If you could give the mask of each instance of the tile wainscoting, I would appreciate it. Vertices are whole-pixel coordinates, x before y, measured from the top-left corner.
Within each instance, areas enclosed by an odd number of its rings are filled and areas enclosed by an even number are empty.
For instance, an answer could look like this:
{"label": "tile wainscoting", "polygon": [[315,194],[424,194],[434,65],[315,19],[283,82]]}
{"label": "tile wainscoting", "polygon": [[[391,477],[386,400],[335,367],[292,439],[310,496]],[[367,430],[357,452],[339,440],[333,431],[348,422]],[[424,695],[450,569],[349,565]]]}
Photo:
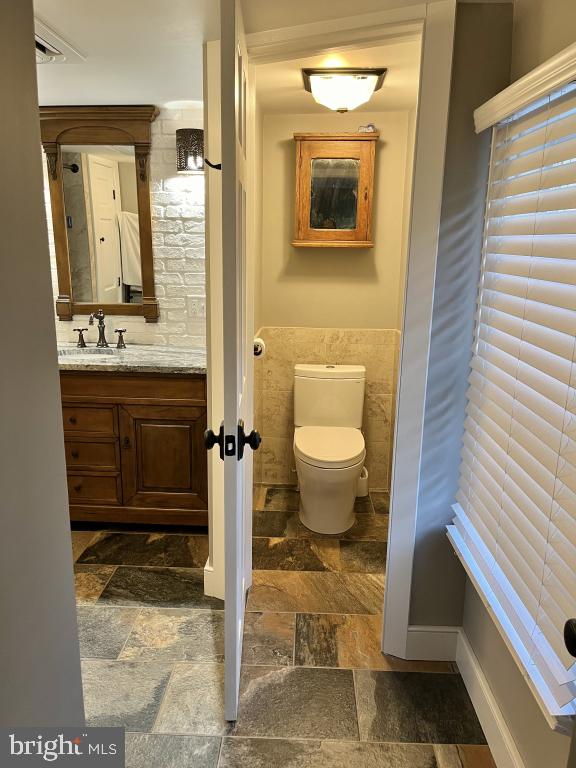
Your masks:
{"label": "tile wainscoting", "polygon": [[294,364],[301,363],[363,364],[366,368],[366,388],[363,430],[367,446],[366,465],[369,472],[369,488],[388,490],[390,477],[400,334],[397,329],[351,329],[284,327],[263,327],[256,333],[266,342],[266,354],[255,362],[255,422],[264,439],[261,449],[255,455],[254,477],[256,482],[267,484],[296,484],[293,453],[293,386]]}
{"label": "tile wainscoting", "polygon": [[[126,341],[141,344],[154,344],[206,349],[205,311],[206,287],[204,248],[205,242],[205,212],[204,175],[184,175],[176,173],[176,144],[175,131],[179,128],[203,127],[202,105],[181,109],[161,109],[160,114],[152,124],[152,142],[150,156],[150,182],[155,288],[160,308],[159,323],[146,324],[142,317],[110,316],[106,320],[109,341],[114,338],[113,329],[119,325],[127,328]],[[51,210],[47,179],[46,164],[43,157],[46,207],[54,298],[58,296],[58,290]],[[81,321],[76,317],[77,322],[56,322],[58,342],[76,341],[76,336],[72,329]],[[95,330],[87,335],[90,342],[95,341]]]}

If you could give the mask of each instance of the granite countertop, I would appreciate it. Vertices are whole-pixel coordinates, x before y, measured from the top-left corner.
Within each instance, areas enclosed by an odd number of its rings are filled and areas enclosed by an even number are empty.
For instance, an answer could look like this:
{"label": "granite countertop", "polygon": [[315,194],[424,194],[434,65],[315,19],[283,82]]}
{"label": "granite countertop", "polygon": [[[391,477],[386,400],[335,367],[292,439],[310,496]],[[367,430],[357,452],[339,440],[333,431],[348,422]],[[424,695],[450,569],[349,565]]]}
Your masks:
{"label": "granite countertop", "polygon": [[99,371],[133,373],[157,373],[206,374],[206,351],[191,348],[169,347],[133,344],[120,351],[113,346],[103,349],[91,346],[81,349],[72,344],[58,344],[59,367],[61,371]]}

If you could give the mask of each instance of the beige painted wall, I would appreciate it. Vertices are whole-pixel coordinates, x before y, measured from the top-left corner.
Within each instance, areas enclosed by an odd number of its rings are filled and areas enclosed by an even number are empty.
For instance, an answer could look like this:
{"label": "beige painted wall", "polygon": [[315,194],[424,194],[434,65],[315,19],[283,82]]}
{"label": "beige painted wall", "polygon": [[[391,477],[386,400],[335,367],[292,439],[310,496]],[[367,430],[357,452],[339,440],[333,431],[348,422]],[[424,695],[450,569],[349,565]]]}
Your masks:
{"label": "beige painted wall", "polygon": [[[364,113],[339,115],[332,113],[317,115],[265,115],[263,119],[262,165],[263,171],[262,246],[258,322],[264,326],[339,328],[397,328],[404,276],[403,217],[410,120],[409,112]],[[305,249],[292,247],[295,186],[295,147],[293,137],[294,131],[356,131],[359,125],[373,122],[382,133],[377,147],[373,229],[376,247],[369,249]]]}
{"label": "beige painted wall", "polygon": [[3,34],[0,49],[0,92],[6,105],[0,125],[2,184],[0,190],[0,227],[3,235],[0,251],[0,282],[5,288],[0,313],[4,333],[2,343],[3,362],[0,380],[0,486],[2,490],[0,552],[0,722],[3,727],[28,726],[84,726],[84,718],[69,519],[63,433],[47,233],[42,190],[42,164],[35,61],[31,43],[34,33],[32,0],[3,0],[0,4],[0,28]]}
{"label": "beige painted wall", "polygon": [[519,78],[570,44],[576,42],[576,0],[514,0],[514,23],[512,57],[512,80]]}
{"label": "beige painted wall", "polygon": [[412,197],[412,185],[414,169],[417,111],[416,105],[408,114],[406,160],[402,226],[402,253],[401,258],[398,289],[399,293],[397,320],[397,329],[403,329],[403,319],[406,283],[407,268],[410,240],[410,232]]}

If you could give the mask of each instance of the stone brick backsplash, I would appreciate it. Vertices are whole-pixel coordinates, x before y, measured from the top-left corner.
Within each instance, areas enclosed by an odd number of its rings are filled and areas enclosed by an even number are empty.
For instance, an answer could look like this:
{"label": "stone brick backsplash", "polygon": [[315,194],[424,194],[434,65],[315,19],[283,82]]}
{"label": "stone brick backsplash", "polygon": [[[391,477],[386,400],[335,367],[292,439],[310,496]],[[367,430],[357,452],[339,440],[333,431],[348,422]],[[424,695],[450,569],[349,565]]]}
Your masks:
{"label": "stone brick backsplash", "polygon": [[[206,348],[206,324],[205,231],[204,175],[182,175],[176,173],[176,159],[175,132],[178,128],[202,127],[202,108],[200,103],[196,109],[163,109],[152,125],[152,144],[150,158],[150,183],[155,284],[160,307],[159,323],[145,323],[143,318],[120,316],[108,316],[106,324],[109,342],[114,338],[114,327],[127,327],[126,341],[135,343]],[[50,200],[47,187],[46,166],[44,161],[46,207],[47,213],[54,296],[58,294],[56,267]],[[58,341],[73,341],[76,337],[72,329],[82,320],[78,315],[73,322],[61,322],[56,319]],[[95,341],[98,332],[92,328],[88,334],[89,341]]]}
{"label": "stone brick backsplash", "polygon": [[365,464],[369,472],[369,484],[372,489],[389,489],[394,425],[396,384],[399,354],[400,332],[395,329],[349,329],[285,327],[263,327],[256,333],[266,341],[267,351],[264,357],[255,360],[255,425],[264,439],[260,450],[255,453],[255,481],[267,484],[296,484],[293,450],[294,419],[293,410],[293,386],[294,364],[301,363],[363,364],[366,368],[366,386],[363,430],[367,452]]}

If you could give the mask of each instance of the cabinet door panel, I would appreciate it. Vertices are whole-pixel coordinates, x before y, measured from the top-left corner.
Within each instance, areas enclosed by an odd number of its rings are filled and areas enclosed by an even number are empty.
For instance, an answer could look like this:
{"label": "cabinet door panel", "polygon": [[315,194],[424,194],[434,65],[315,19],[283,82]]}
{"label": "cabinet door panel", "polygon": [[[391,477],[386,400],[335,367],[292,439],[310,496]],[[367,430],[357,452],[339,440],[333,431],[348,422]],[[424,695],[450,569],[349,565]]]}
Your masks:
{"label": "cabinet door panel", "polygon": [[159,507],[182,509],[205,509],[207,505],[207,461],[203,441],[203,434],[206,427],[206,410],[202,407],[158,406],[126,406],[120,408],[121,455],[124,503],[128,506]]}
{"label": "cabinet door panel", "polygon": [[139,463],[143,487],[150,490],[160,490],[164,489],[179,490],[189,490],[192,486],[191,472],[193,461],[194,424],[140,423],[138,438],[141,449]]}

